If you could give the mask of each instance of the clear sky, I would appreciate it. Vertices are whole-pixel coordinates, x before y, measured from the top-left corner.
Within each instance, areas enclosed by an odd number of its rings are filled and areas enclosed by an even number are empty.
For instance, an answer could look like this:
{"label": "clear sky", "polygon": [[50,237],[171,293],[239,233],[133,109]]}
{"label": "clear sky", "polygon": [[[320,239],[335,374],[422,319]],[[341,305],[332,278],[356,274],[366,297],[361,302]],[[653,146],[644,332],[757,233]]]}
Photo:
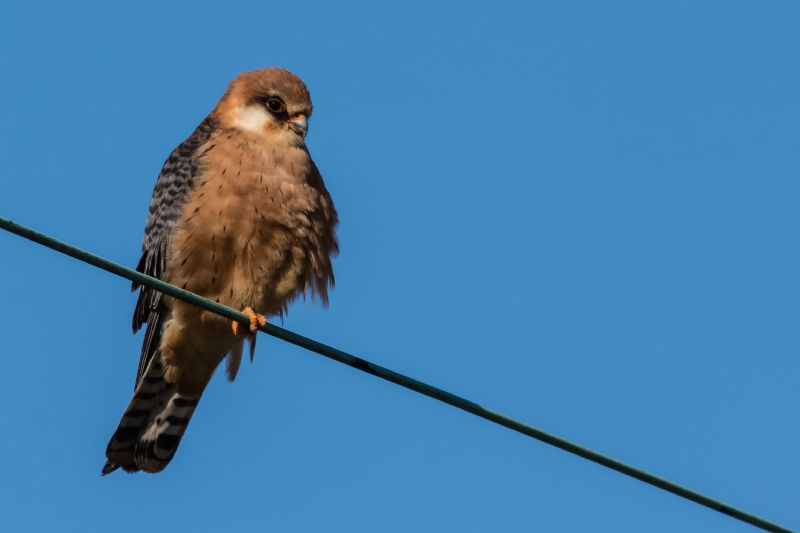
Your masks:
{"label": "clear sky", "polygon": [[[800,246],[798,125],[800,121],[800,3],[787,1],[574,1],[417,3],[253,2],[8,2],[0,4],[1,121],[0,132],[0,214],[128,265],[136,265],[151,187],[165,157],[212,108],[230,79],[243,70],[278,64],[296,71],[309,85],[315,105],[308,142],[339,209],[341,249],[329,310],[302,301],[292,306],[284,325],[786,525],[800,529]],[[265,336],[233,385],[217,374],[204,397],[174,461],[161,475],[100,475],[106,444],[130,398],[141,338],[129,332],[133,303],[127,282],[8,234],[0,234],[0,426],[0,530],[33,532],[252,531],[301,532],[447,531],[748,532],[748,526],[424,397]]]}

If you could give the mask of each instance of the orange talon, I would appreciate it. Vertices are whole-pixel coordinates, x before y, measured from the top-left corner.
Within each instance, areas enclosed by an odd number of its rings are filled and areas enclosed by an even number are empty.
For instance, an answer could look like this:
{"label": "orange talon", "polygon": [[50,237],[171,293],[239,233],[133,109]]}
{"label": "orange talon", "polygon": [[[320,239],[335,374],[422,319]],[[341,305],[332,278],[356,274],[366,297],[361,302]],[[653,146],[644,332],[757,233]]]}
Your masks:
{"label": "orange talon", "polygon": [[[267,321],[264,315],[254,312],[253,309],[249,307],[244,308],[242,312],[247,315],[250,323],[249,329],[253,334],[257,331],[259,326],[264,326],[267,322]],[[238,335],[238,329],[239,323],[236,321],[232,321],[232,328],[234,335]]]}

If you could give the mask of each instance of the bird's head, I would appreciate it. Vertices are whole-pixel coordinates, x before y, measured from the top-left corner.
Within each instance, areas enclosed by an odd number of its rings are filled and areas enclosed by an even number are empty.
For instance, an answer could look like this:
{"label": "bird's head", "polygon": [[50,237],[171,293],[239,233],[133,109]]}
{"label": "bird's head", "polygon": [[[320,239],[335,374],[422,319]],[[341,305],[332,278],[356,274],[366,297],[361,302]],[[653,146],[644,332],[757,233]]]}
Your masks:
{"label": "bird's head", "polygon": [[230,127],[267,137],[272,142],[284,142],[295,145],[303,145],[308,126],[308,120],[312,112],[312,105],[308,89],[301,79],[289,71],[281,68],[272,67],[243,73],[233,80],[217,106],[215,113],[225,127]]}

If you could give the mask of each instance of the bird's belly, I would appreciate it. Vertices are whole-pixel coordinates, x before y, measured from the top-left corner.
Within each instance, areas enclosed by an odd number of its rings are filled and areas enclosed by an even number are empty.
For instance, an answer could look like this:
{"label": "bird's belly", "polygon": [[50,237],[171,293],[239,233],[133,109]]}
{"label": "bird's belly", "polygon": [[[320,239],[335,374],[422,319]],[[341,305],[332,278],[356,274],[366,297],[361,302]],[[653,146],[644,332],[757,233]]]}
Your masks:
{"label": "bird's belly", "polygon": [[274,226],[254,231],[250,238],[234,247],[232,260],[235,262],[226,293],[224,289],[220,295],[220,302],[238,309],[248,306],[265,315],[277,315],[285,312],[287,305],[304,290],[307,273],[306,250],[305,244],[287,229]]}
{"label": "bird's belly", "polygon": [[242,309],[248,306],[265,315],[281,314],[289,303],[304,289],[307,276],[307,244],[289,229],[277,224],[266,222],[259,224],[235,216],[210,224],[196,227],[189,238],[184,240],[184,246],[176,247],[170,258],[170,281],[174,284],[235,309]]}
{"label": "bird's belly", "polygon": [[208,166],[209,170],[199,178],[199,183],[184,207],[178,231],[172,241],[167,271],[171,283],[236,309],[248,307],[266,315],[282,314],[290,302],[313,283],[315,268],[328,257],[328,251],[321,246],[323,226],[315,225],[320,209],[320,195],[306,184],[293,181],[281,165],[254,164],[226,167],[230,161],[236,161],[245,156],[223,152],[219,146],[208,155],[223,159]]}

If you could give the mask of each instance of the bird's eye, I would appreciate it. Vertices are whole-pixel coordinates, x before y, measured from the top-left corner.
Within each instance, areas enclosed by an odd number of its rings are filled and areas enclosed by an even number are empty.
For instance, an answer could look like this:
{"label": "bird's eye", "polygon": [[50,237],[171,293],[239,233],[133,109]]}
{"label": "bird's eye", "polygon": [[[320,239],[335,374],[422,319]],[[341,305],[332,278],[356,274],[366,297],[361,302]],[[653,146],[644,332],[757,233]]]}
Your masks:
{"label": "bird's eye", "polygon": [[269,110],[274,113],[281,113],[285,111],[285,106],[283,102],[278,98],[267,98],[266,104]]}

